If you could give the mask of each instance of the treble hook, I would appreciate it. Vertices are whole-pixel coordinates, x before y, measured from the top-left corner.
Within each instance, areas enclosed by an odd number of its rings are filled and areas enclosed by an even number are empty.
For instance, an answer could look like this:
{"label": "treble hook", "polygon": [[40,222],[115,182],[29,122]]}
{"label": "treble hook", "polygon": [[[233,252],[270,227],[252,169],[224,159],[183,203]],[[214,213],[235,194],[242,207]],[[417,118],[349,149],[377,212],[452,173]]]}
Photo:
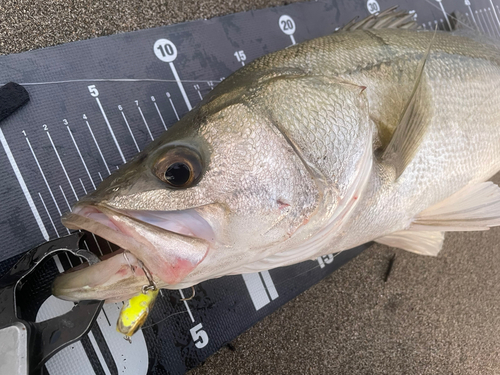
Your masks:
{"label": "treble hook", "polygon": [[146,295],[148,291],[152,291],[157,290],[157,286],[153,279],[153,278],[150,272],[147,268],[143,263],[142,261],[138,260],[139,267],[143,270],[145,275],[148,280],[149,284],[143,286],[142,289],[142,293]]}
{"label": "treble hook", "polygon": [[188,298],[183,298],[179,300],[181,301],[187,301],[192,300],[195,296],[196,293],[195,290],[194,286],[191,286],[192,292],[192,296],[191,296]]}

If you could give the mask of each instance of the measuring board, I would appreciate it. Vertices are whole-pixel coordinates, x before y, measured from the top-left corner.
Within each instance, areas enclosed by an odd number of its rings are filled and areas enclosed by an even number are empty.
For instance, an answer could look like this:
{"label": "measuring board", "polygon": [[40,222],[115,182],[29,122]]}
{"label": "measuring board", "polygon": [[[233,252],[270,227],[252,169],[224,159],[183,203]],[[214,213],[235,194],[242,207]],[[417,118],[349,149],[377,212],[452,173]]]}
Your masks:
{"label": "measuring board", "polygon": [[[13,55],[0,57],[0,83],[18,82],[30,92],[31,100],[28,105],[3,122],[0,128],[0,172],[3,178],[0,187],[0,231],[2,235],[0,254],[0,273],[5,272],[21,254],[39,243],[69,233],[60,223],[60,216],[82,197],[190,110],[218,83],[234,71],[258,57],[294,44],[331,33],[355,17],[363,17],[395,5],[414,11],[419,23],[425,29],[450,29],[449,13],[458,10],[466,16],[473,27],[490,36],[500,36],[500,6],[491,0],[347,1],[330,0],[296,4],[99,38]],[[191,290],[162,291],[154,310],[142,330],[128,344],[114,329],[121,304],[106,304],[90,334],[50,359],[44,371],[49,374],[180,374],[196,366],[226,343],[267,315],[332,272],[366,248],[361,247],[297,265],[243,276],[233,276],[204,282],[196,286],[196,295],[191,301],[181,301]],[[75,265],[76,259],[61,256],[33,276],[35,286],[25,286],[20,295],[26,308],[24,318],[43,320],[69,310],[73,304],[50,297],[50,280],[55,274]],[[85,245],[102,255],[111,252],[113,246],[101,239],[87,235]]]}

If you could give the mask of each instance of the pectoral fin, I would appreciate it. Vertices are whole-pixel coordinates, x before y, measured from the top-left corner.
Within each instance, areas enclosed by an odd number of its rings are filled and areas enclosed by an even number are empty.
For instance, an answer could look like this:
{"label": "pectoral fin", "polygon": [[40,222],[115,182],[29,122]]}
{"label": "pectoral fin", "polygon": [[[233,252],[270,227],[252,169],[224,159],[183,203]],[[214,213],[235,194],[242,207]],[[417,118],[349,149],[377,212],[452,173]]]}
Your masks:
{"label": "pectoral fin", "polygon": [[410,230],[414,231],[418,230],[427,231],[431,230],[444,231],[470,231],[487,230],[491,227],[500,225],[500,187],[490,181],[468,186],[467,186],[439,203],[425,210],[415,217],[411,226]]}
{"label": "pectoral fin", "polygon": [[432,39],[431,42],[418,66],[416,74],[415,84],[407,104],[394,133],[382,156],[383,161],[395,168],[396,178],[400,176],[416,154],[424,135],[430,124],[429,103],[430,96],[425,83],[424,68],[429,55],[432,43]]}
{"label": "pectoral fin", "polygon": [[439,252],[441,250],[444,238],[444,233],[437,231],[400,231],[374,240],[376,242],[398,248],[422,255],[436,256]]}

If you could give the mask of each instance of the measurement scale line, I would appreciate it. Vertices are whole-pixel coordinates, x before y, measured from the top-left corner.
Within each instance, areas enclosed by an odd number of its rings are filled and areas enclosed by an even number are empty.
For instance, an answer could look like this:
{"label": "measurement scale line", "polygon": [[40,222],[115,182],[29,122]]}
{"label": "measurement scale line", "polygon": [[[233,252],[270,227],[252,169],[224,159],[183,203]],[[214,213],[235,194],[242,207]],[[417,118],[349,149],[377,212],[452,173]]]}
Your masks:
{"label": "measurement scale line", "polygon": [[[66,196],[60,184],[59,187],[59,188],[67,205],[69,211],[72,212],[72,209]],[[67,252],[65,252],[65,254],[68,260],[69,264],[71,268],[74,267],[74,266]],[[84,240],[83,242],[84,244],[87,249],[88,250],[89,250],[88,246]],[[81,264],[82,262],[81,258],[77,257],[80,261]],[[69,233],[69,230],[68,231]]]}
{"label": "measurement scale line", "polygon": [[51,238],[50,237],[33,200],[19,169],[16,161],[13,155],[1,128],[0,129],[0,142],[2,145],[16,177],[30,208],[44,239],[47,241]]}
{"label": "measurement scale line", "polygon": [[72,210],[68,200],[60,184],[59,186],[60,190],[67,205],[69,211],[71,212]]}
{"label": "measurement scale line", "polygon": [[[472,17],[473,22],[475,25],[477,31],[479,31],[479,26],[478,26],[474,16],[472,12],[472,9],[469,17],[469,13],[466,13],[466,15],[470,23],[471,17]],[[469,8],[470,10],[470,7]]]}
{"label": "measurement scale line", "polygon": [[[435,3],[430,1],[432,0],[425,0],[429,5],[439,10],[444,10],[444,8],[441,3],[441,8],[434,4]],[[457,19],[457,22],[468,28],[472,30],[474,29],[467,24]],[[446,15],[448,21],[450,16],[448,13],[444,12]],[[440,0],[436,0],[434,1],[441,2],[441,0]],[[429,24],[431,27],[432,30],[432,26],[430,22],[429,23]],[[451,31],[451,28],[450,29]]]}
{"label": "measurement scale line", "polygon": [[[176,80],[152,79],[143,79],[140,78],[136,79],[85,79],[65,80],[57,81],[37,82],[19,83],[20,85],[25,86],[32,86],[54,84],[79,83],[80,82],[157,82],[172,83],[176,83]],[[206,82],[206,80],[181,80],[181,82],[190,83],[197,83]],[[211,81],[219,83],[221,81],[213,80]]]}
{"label": "measurement scale line", "polygon": [[[96,187],[96,186],[87,167],[86,162],[85,162],[78,146],[75,140],[69,127],[68,125],[67,128],[67,129],[74,144],[78,154],[80,158],[88,176],[95,191]],[[82,186],[83,188],[83,184],[82,182]],[[80,181],[81,183],[81,178]],[[85,187],[84,190],[85,192]]]}
{"label": "measurement scale line", "polygon": [[52,146],[59,161],[65,175],[69,183],[76,200],[78,201],[79,200],[73,185],[71,181],[64,165],[56,148],[51,137],[49,132],[47,130],[46,134],[47,133],[49,139]]}
{"label": "measurement scale line", "polygon": [[490,31],[491,29],[492,35],[491,33],[492,37],[493,37],[497,36],[495,34],[494,24],[493,26],[492,21],[489,16],[488,13],[487,9],[485,7],[484,11],[483,16],[485,20],[485,24],[486,22],[489,26],[488,27]]}
{"label": "measurement scale line", "polygon": [[[58,212],[59,216],[62,216],[62,213],[50,187],[46,178],[45,174],[42,169],[37,157],[34,151],[28,138],[29,137],[25,137],[25,138],[36,163],[39,170],[41,174],[45,184],[47,188],[55,206]],[[70,233],[71,232],[67,229],[68,233]]]}
{"label": "measurement scale line", "polygon": [[[113,250],[109,241],[106,240],[107,245],[108,244],[110,251],[111,252],[113,252]],[[103,178],[100,172],[98,170],[98,174],[102,183],[103,179]]]}
{"label": "measurement scale line", "polygon": [[[66,196],[60,184],[59,186],[60,190],[67,205],[70,212],[72,211],[71,206],[70,206]],[[72,263],[70,258],[67,252],[64,252],[64,254],[65,254],[69,264],[71,268],[74,267],[73,263]],[[84,240],[84,243],[88,250],[88,247]],[[69,229],[68,228],[68,233],[70,233]]]}
{"label": "measurement scale line", "polygon": [[442,11],[444,15],[450,31],[452,30],[452,28],[448,18],[448,14],[446,12],[442,3],[442,0],[436,0],[439,4],[440,8]]}
{"label": "measurement scale line", "polygon": [[203,98],[199,89],[196,90],[200,98],[200,100],[203,100]]}
{"label": "measurement scale line", "polygon": [[101,351],[92,331],[89,331],[87,335],[94,349],[94,351],[98,359],[102,369],[105,375],[111,375],[111,373]]}
{"label": "measurement scale line", "polygon": [[488,8],[488,12],[489,16],[488,18],[492,27],[496,32],[497,35],[500,35],[498,27],[498,25],[495,21],[493,17],[493,13],[491,9],[492,8]]}
{"label": "measurement scale line", "polygon": [[[104,255],[97,239],[94,233],[91,233],[94,239],[98,249],[102,257],[103,254]],[[79,178],[81,185],[85,194],[89,194],[88,193],[85,187],[81,178]],[[94,185],[94,189],[95,191],[95,187]]]}
{"label": "measurement scale line", "polygon": [[181,81],[179,77],[173,62],[169,62],[169,65],[180,90],[185,102],[187,107],[189,111],[192,109],[191,103],[190,103],[188,98]]}
{"label": "measurement scale line", "polygon": [[[106,168],[109,175],[111,174],[110,170],[107,163],[105,159],[98,143],[90,126],[88,121],[85,121],[89,130],[100,155]],[[98,172],[102,182],[102,180],[103,180],[101,175],[100,172]]]}
{"label": "measurement scale line", "polygon": [[154,140],[154,138],[148,125],[146,120],[140,107],[138,105],[137,107],[139,111],[143,121],[147,129],[150,136],[151,140]]}
{"label": "measurement scale line", "polygon": [[119,145],[113,130],[105,113],[100,101],[98,97],[95,97],[96,101],[99,107],[107,126],[110,132],[114,142],[117,148],[122,159],[123,163],[126,163],[126,160],[122,151]]}
{"label": "measurement scale line", "polygon": [[162,116],[157,104],[156,103],[155,101],[154,104],[154,105],[157,111],[163,125],[165,130],[167,130],[167,128],[165,122],[163,118],[163,116]]}
{"label": "measurement scale line", "polygon": [[128,129],[131,136],[136,147],[138,152],[140,151],[140,149],[133,134],[128,122],[125,115],[123,111],[120,111]]}
{"label": "measurement scale line", "polygon": [[[183,301],[190,317],[191,321],[194,323],[195,321],[188,304],[186,300]],[[179,293],[180,293],[182,299],[185,299],[184,295],[181,289],[179,289]]]}
{"label": "measurement scale line", "polygon": [[497,23],[498,26],[500,26],[500,21],[499,17],[492,0],[490,0],[490,3],[493,9],[493,12],[495,16]]}
{"label": "measurement scale line", "polygon": [[482,24],[481,20],[479,16],[479,12],[476,10],[475,12],[477,17],[478,23],[482,32],[483,32],[484,35],[485,31],[485,30]]}
{"label": "measurement scale line", "polygon": [[179,116],[174,105],[169,92],[167,92],[166,95],[171,105],[176,117],[178,121],[180,120]]}
{"label": "measurement scale line", "polygon": [[474,16],[473,12],[470,5],[470,2],[467,6],[469,10],[470,14],[475,25],[477,30],[479,30],[479,27]]}
{"label": "measurement scale line", "polygon": [[39,191],[38,194],[41,201],[47,215],[50,221],[55,232],[57,237],[60,238],[60,236],[48,210],[46,205]]}
{"label": "measurement scale line", "polygon": [[482,18],[483,19],[485,28],[489,36],[494,37],[494,36],[491,32],[485,17],[483,12],[481,8],[479,11],[479,13]]}

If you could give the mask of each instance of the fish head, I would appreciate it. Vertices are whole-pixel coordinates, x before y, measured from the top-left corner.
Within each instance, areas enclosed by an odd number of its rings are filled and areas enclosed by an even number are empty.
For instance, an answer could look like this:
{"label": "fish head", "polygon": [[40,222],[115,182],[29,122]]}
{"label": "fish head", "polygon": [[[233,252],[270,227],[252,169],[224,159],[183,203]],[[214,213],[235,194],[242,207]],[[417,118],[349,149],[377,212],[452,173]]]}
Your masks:
{"label": "fish head", "polygon": [[314,212],[318,203],[318,191],[313,177],[293,148],[271,122],[252,108],[239,96],[219,95],[192,111],[134,158],[111,175],[93,192],[79,201],[62,219],[64,225],[71,229],[83,229],[104,238],[126,250],[95,265],[59,276],[54,282],[53,293],[62,298],[72,300],[93,299],[122,300],[138,293],[143,285],[148,284],[150,273],[159,287],[175,289],[191,285],[210,278],[230,273],[235,267],[269,255],[303,226]]}

